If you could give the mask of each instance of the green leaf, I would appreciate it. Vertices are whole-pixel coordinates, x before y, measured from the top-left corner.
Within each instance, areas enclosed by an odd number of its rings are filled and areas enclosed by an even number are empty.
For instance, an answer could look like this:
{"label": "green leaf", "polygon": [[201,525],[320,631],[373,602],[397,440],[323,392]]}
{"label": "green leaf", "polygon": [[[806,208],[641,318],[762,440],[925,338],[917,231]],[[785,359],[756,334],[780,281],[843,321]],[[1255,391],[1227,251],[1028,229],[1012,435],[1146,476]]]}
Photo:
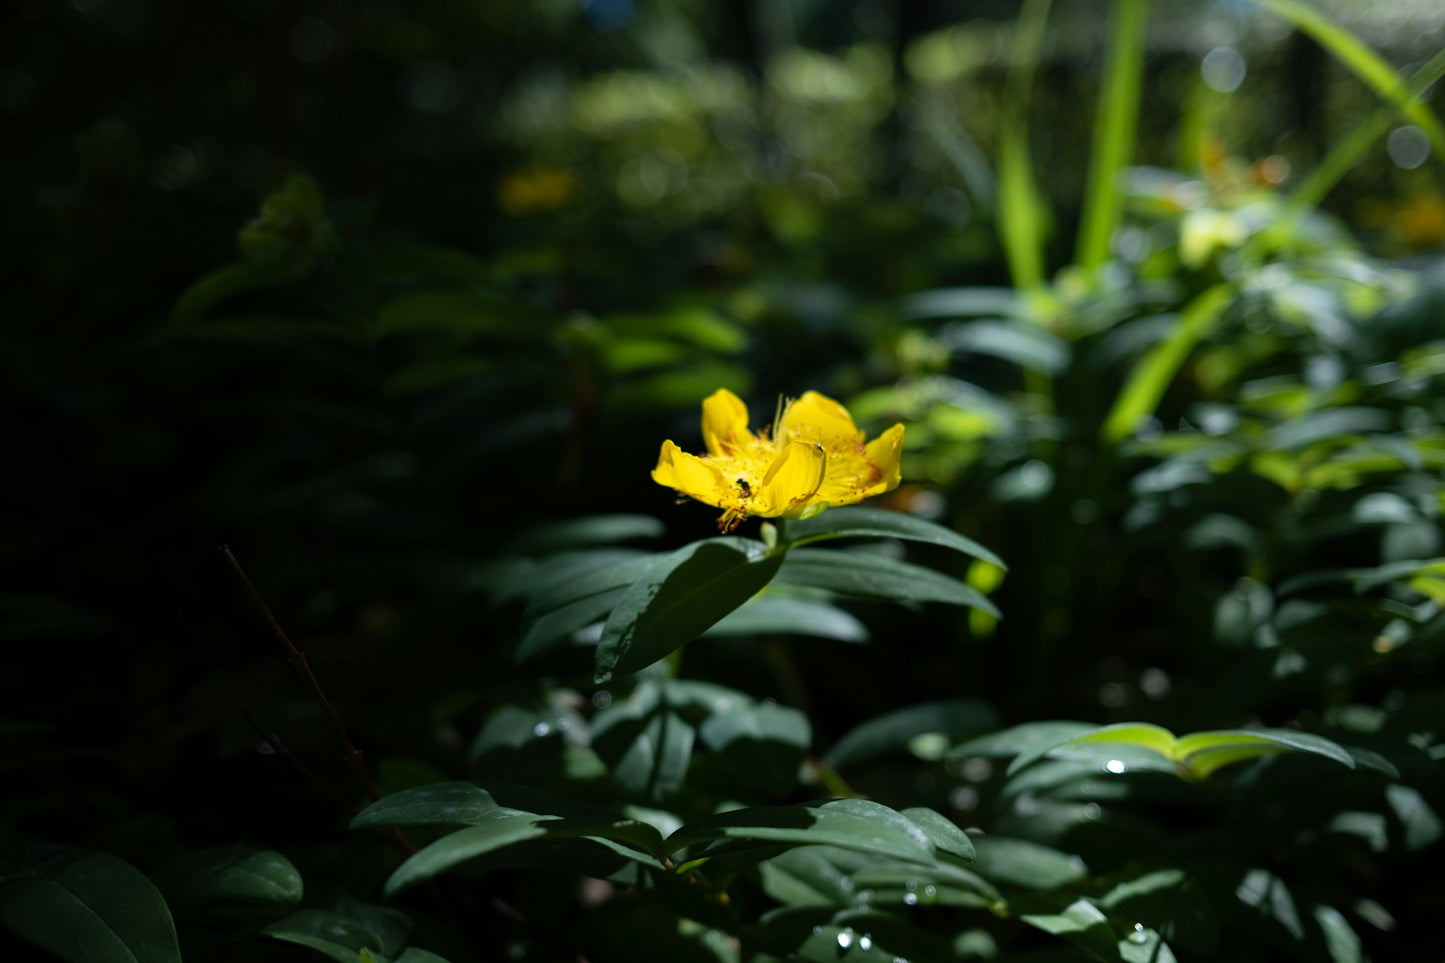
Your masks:
{"label": "green leaf", "polygon": [[228,299],[248,292],[287,284],[301,279],[310,271],[310,264],[286,257],[263,261],[241,261],[210,272],[193,283],[180,296],[171,310],[171,325],[177,329],[200,322],[218,304]]}
{"label": "green leaf", "polygon": [[176,914],[182,917],[216,904],[242,904],[293,906],[300,902],[303,895],[303,879],[291,862],[275,851],[254,849],[243,844],[187,854],[157,873],[155,879]]}
{"label": "green leaf", "polygon": [[1175,745],[1173,757],[1200,778],[1205,778],[1228,763],[1273,753],[1299,752],[1321,756],[1333,760],[1353,769],[1356,763],[1348,751],[1334,742],[1313,734],[1280,729],[1253,729],[1202,732],[1181,737]]}
{"label": "green leaf", "polygon": [[414,788],[392,794],[370,805],[355,816],[350,824],[353,829],[364,828],[422,825],[476,825],[486,820],[500,808],[490,793],[469,782],[450,782]]}
{"label": "green leaf", "polygon": [[591,729],[592,747],[620,783],[631,791],[658,802],[674,795],[682,788],[691,758],[696,729],[658,695],[643,696],[657,688],[646,683],[631,699],[614,703],[593,717]]}
{"label": "green leaf", "polygon": [[841,594],[901,601],[938,602],[968,606],[999,616],[999,611],[985,596],[964,582],[923,567],[874,554],[805,548],[790,550],[778,574],[780,583],[826,589]]}
{"label": "green leaf", "polygon": [[608,549],[566,554],[549,558],[532,566],[519,568],[499,589],[497,595],[513,597],[520,593],[529,597],[523,618],[534,619],[545,613],[596,595],[625,588],[634,582],[648,576],[668,563],[668,555]]}
{"label": "green leaf", "polygon": [[1276,921],[1297,941],[1305,939],[1305,932],[1295,900],[1288,887],[1279,877],[1262,868],[1254,868],[1246,872],[1236,890],[1236,897],[1243,903],[1256,909],[1265,916]]}
{"label": "green leaf", "polygon": [[1184,870],[1170,869],[1151,872],[1118,885],[1096,901],[1122,927],[1137,925],[1157,931],[1171,943],[1207,957],[1214,956],[1219,944],[1219,922],[1203,889]]}
{"label": "green leaf", "polygon": [[686,825],[671,835],[666,842],[669,854],[685,848],[713,844],[704,850],[693,849],[689,859],[728,850],[730,844],[755,845],[828,845],[926,864],[934,861],[934,847],[927,835],[905,816],[882,805],[867,800],[832,800],[811,806],[757,807],[726,812]]}
{"label": "green leaf", "polygon": [[996,317],[1023,319],[1030,316],[1025,301],[1017,289],[1009,287],[970,286],[966,287],[935,289],[908,296],[900,303],[900,315],[909,320],[941,318]]}
{"label": "green leaf", "polygon": [[1096,958],[1107,961],[1120,961],[1118,945],[1119,939],[1104,913],[1087,899],[1077,899],[1058,914],[1026,914],[1019,917],[1022,922],[1048,933],[1065,938],[1084,949]]}
{"label": "green leaf", "polygon": [[902,810],[902,814],[926,834],[930,842],[938,852],[946,853],[970,861],[976,858],[975,848],[969,836],[953,822],[934,810],[922,807],[913,807]]}
{"label": "green leaf", "polygon": [[1138,746],[1152,750],[1167,759],[1171,759],[1175,740],[1174,735],[1161,727],[1140,723],[1125,723],[1108,726],[1085,733],[1072,736],[1052,746],[1045,743],[1039,743],[1018,755],[1008,767],[1008,775],[1012,774],[1063,746],[1096,743],[1106,743]]}
{"label": "green leaf", "polygon": [[830,850],[823,847],[797,847],[759,864],[758,870],[764,891],[773,898],[786,905],[801,906],[828,906],[845,905],[853,900],[855,887],[851,885],[846,871],[829,858]]}
{"label": "green leaf", "polygon": [[385,910],[384,915],[366,914],[375,918],[363,919],[352,913],[317,909],[305,909],[266,927],[262,934],[278,940],[310,948],[339,963],[356,963],[363,950],[384,957],[399,949],[409,925],[397,911]]}
{"label": "green leaf", "polygon": [[505,808],[497,808],[482,815],[469,827],[446,835],[413,854],[394,871],[386,883],[385,892],[388,897],[448,870],[468,860],[519,842],[544,836],[548,832],[541,824],[561,817],[534,814]]}
{"label": "green leaf", "polygon": [[866,507],[846,506],[827,510],[809,519],[787,521],[785,533],[790,545],[796,547],[815,541],[836,538],[893,538],[942,546],[1005,568],[1004,563],[994,554],[976,542],[938,524],[907,514]]}
{"label": "green leaf", "polygon": [[910,864],[887,862],[864,867],[855,871],[849,878],[856,887],[873,891],[871,902],[910,905],[943,905],[981,908],[990,907],[1001,909],[1007,905],[1004,897],[992,884],[976,873],[951,863],[940,863],[926,867]]}
{"label": "green leaf", "polygon": [[1152,414],[1192,350],[1205,336],[1233,298],[1233,290],[1228,284],[1219,284],[1206,290],[1185,306],[1168,337],[1150,350],[1132,371],[1114,403],[1103,425],[1101,433],[1104,441],[1116,444],[1134,433],[1141,421]]}
{"label": "green leaf", "polygon": [[596,655],[594,672],[597,683],[605,682],[620,674],[629,674],[652,664],[689,642],[761,590],[779,570],[783,557],[768,553],[762,544],[740,539],[721,538],[695,543],[673,553],[659,571],[652,572],[629,587],[606,622]]}
{"label": "green leaf", "polygon": [[708,637],[748,635],[801,635],[847,642],[862,642],[868,639],[868,631],[861,621],[847,612],[826,603],[776,594],[770,590],[753,598],[726,616],[703,634]]}
{"label": "green leaf", "polygon": [[1319,928],[1332,963],[1364,963],[1365,959],[1360,938],[1343,915],[1337,910],[1327,905],[1320,904],[1313,907],[1312,914]]}
{"label": "green leaf", "polygon": [[799,769],[813,736],[808,717],[797,709],[749,702],[726,711],[713,713],[703,721],[698,730],[699,738],[714,755],[711,761],[722,768],[724,777],[731,786],[749,786],[776,797],[786,795],[796,787]]}
{"label": "green leaf", "polygon": [[980,354],[1013,362],[1022,368],[1047,374],[1056,374],[1066,369],[1070,363],[1072,350],[1068,342],[1039,325],[1030,322],[986,319],[948,326],[939,336],[953,351],[965,354]]}
{"label": "green leaf", "polygon": [[997,724],[997,714],[991,706],[979,700],[960,698],[948,700],[911,705],[864,722],[840,738],[825,755],[825,762],[834,769],[842,769],[899,749],[919,735],[939,733],[949,737],[956,737],[987,729]]}
{"label": "green leaf", "polygon": [[1053,747],[1062,744],[1072,737],[1092,731],[1097,727],[1088,723],[1060,720],[1025,723],[1005,730],[976,738],[956,746],[948,752],[948,758],[967,758],[975,756],[1010,756],[1032,751],[1041,746]]}
{"label": "green leaf", "polygon": [[105,853],[66,853],[13,873],[0,887],[0,924],[63,960],[84,963],[179,963],[181,957],[174,924],[164,897],[151,881],[128,863]]}
{"label": "green leaf", "polygon": [[1086,867],[1080,859],[1043,845],[1025,840],[993,835],[985,835],[974,838],[976,869],[982,876],[991,881],[1008,883],[1033,889],[1048,890],[1078,882],[1086,876]]}
{"label": "green leaf", "polygon": [[549,611],[530,623],[513,653],[513,663],[519,665],[551,651],[574,633],[601,620],[612,611],[625,592],[625,588],[617,588],[582,598]]}
{"label": "green leaf", "polygon": [[[1051,744],[1046,740],[1036,741],[1020,752],[1007,771],[1012,774],[1046,756],[1094,759],[1094,754],[1079,755],[1068,751],[1071,747],[1086,747],[1092,745],[1125,746],[1148,752],[1144,758],[1121,758],[1128,768],[1140,767],[1166,769],[1165,762],[1172,763],[1182,775],[1203,779],[1227,764],[1272,753],[1301,752],[1323,756],[1354,768],[1354,760],[1348,751],[1329,740],[1311,734],[1278,729],[1236,730],[1201,732],[1177,738],[1161,727],[1143,723],[1123,723],[1071,734]],[[1160,765],[1149,765],[1150,758],[1158,758]]]}

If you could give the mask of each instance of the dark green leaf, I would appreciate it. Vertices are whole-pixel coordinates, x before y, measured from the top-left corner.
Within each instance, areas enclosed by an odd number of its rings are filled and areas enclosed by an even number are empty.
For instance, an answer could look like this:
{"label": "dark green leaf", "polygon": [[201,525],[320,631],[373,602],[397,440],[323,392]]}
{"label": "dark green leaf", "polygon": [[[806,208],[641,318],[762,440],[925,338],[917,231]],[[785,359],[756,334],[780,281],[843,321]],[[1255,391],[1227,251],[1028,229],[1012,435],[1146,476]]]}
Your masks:
{"label": "dark green leaf", "polygon": [[389,878],[386,885],[386,893],[389,897],[402,890],[433,877],[473,858],[525,840],[543,837],[547,831],[542,823],[560,818],[498,807],[479,816],[472,826],[444,836],[410,856]]}
{"label": "dark green leaf", "polygon": [[825,761],[835,769],[845,768],[901,748],[918,735],[939,733],[952,738],[985,729],[997,724],[997,714],[990,705],[978,700],[961,698],[909,706],[864,722],[847,733],[825,754]]}
{"label": "dark green leaf", "polygon": [[470,782],[451,782],[415,788],[392,794],[369,806],[352,819],[351,828],[363,828],[420,825],[475,825],[489,818],[491,814],[500,808],[488,792]]}
{"label": "dark green leaf", "polygon": [[359,918],[355,913],[314,909],[305,909],[265,928],[262,933],[275,939],[307,947],[316,951],[339,963],[356,963],[362,950],[385,956],[399,949],[408,927],[404,919],[394,911],[383,911],[392,917],[378,916],[373,919]]}
{"label": "dark green leaf", "polygon": [[925,833],[936,850],[967,860],[973,860],[976,856],[975,847],[967,834],[953,822],[934,810],[921,807],[915,807],[902,810],[902,814]]}
{"label": "dark green leaf", "polygon": [[1064,370],[1070,362],[1072,353],[1068,342],[1044,328],[1032,322],[983,319],[949,326],[939,333],[939,338],[955,351],[967,354],[981,354],[1006,360],[1030,370],[1053,374]]}
{"label": "dark green leaf", "polygon": [[[905,816],[879,804],[863,800],[835,800],[811,806],[758,807],[727,812],[686,825],[667,839],[668,852],[710,843],[786,844],[795,845],[821,844],[873,853],[921,863],[933,862],[934,848],[927,835]],[[705,853],[695,849],[689,856],[694,859]]]}
{"label": "dark green leaf", "polygon": [[1119,939],[1104,913],[1086,899],[1077,899],[1058,914],[1027,914],[1020,917],[1021,921],[1050,934],[1062,937],[1079,946],[1098,959],[1115,963],[1121,959],[1119,952]]}
{"label": "dark green leaf", "polygon": [[592,745],[614,776],[631,791],[655,801],[666,799],[681,790],[692,754],[695,729],[668,705],[658,704],[642,712],[636,712],[628,703],[616,703],[593,718]]}
{"label": "dark green leaf", "polygon": [[863,623],[849,613],[825,603],[774,594],[770,591],[751,599],[703,633],[710,637],[748,635],[802,635],[848,642],[866,642],[869,633]]}
{"label": "dark green leaf", "polygon": [[783,558],[767,553],[761,544],[738,539],[718,539],[695,543],[672,554],[661,570],[652,572],[629,587],[606,623],[596,655],[595,678],[600,684],[616,675],[632,673],[663,658],[696,637],[761,590],[777,573]]}
{"label": "dark green leaf", "polygon": [[991,881],[1005,882],[1033,889],[1053,889],[1079,881],[1086,875],[1086,868],[1079,858],[1030,841],[992,835],[983,835],[973,839],[976,855],[976,867],[979,873]]}
{"label": "dark green leaf", "polygon": [[212,905],[234,903],[286,906],[298,904],[303,896],[303,880],[293,864],[278,852],[237,845],[188,854],[156,875],[155,880],[177,915],[182,916]]}
{"label": "dark green leaf", "polygon": [[978,543],[938,524],[907,514],[860,506],[847,506],[828,510],[808,519],[786,521],[785,533],[791,545],[801,545],[814,541],[836,538],[893,538],[942,546],[1007,568],[1000,558]]}
{"label": "dark green leaf", "polygon": [[65,961],[88,963],[179,963],[181,957],[174,924],[165,900],[152,882],[128,863],[105,853],[74,853],[52,857],[0,884],[0,924]]}
{"label": "dark green leaf", "polygon": [[827,589],[841,594],[901,601],[938,602],[969,606],[999,616],[997,608],[977,590],[963,582],[932,570],[871,553],[808,549],[792,549],[778,574],[779,581],[788,584]]}

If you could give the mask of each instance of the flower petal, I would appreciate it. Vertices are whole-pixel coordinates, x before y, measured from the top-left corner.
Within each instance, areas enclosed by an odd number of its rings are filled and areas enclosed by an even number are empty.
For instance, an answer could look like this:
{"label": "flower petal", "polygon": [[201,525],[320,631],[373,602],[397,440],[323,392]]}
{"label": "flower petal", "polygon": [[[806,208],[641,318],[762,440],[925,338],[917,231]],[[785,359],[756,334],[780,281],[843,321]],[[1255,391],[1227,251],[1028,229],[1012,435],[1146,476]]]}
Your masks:
{"label": "flower petal", "polygon": [[882,478],[863,492],[863,498],[889,491],[898,486],[901,480],[900,463],[904,431],[904,425],[900,423],[892,426],[866,445],[867,459],[877,468]]}
{"label": "flower petal", "polygon": [[829,450],[860,444],[863,437],[846,408],[839,402],[810,390],[787,406],[783,414],[775,436],[782,440],[820,443]]}
{"label": "flower petal", "polygon": [[729,390],[721,388],[704,400],[702,408],[702,432],[707,449],[711,455],[721,455],[748,435],[748,411],[744,402]]}
{"label": "flower petal", "polygon": [[652,472],[652,479],[660,484],[674,489],[697,500],[716,507],[723,507],[724,497],[733,494],[719,469],[698,457],[684,452],[669,439],[663,443],[657,467]]}
{"label": "flower petal", "polygon": [[754,491],[753,514],[776,516],[807,502],[815,496],[825,476],[828,458],[822,448],[815,444],[791,443],[785,445],[769,467],[761,482]]}

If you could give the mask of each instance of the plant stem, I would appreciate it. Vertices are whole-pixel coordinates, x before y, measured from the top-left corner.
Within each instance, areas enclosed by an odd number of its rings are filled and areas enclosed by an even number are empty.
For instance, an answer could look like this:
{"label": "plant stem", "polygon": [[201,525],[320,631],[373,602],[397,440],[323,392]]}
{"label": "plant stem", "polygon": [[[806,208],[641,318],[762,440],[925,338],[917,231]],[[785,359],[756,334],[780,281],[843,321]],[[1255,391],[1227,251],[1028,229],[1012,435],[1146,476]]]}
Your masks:
{"label": "plant stem", "polygon": [[381,797],[360,752],[351,741],[333,706],[325,694],[310,667],[305,654],[293,644],[259,594],[228,546],[222,544],[220,551],[241,582],[247,593],[287,652],[287,660],[301,676],[322,708],[344,750],[348,763],[371,800],[377,802]]}

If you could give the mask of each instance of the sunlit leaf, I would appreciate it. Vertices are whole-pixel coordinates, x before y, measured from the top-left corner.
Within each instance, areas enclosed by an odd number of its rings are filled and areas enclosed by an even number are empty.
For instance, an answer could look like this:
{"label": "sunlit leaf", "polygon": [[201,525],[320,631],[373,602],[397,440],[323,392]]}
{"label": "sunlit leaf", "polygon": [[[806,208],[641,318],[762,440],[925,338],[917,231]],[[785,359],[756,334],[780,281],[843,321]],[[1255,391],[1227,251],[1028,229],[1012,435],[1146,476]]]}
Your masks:
{"label": "sunlit leaf", "polygon": [[632,673],[664,657],[696,637],[761,590],[779,570],[783,557],[767,553],[763,546],[740,539],[715,539],[692,544],[671,555],[661,570],[653,571],[627,589],[606,623],[596,656],[595,678],[603,683],[617,674]]}

